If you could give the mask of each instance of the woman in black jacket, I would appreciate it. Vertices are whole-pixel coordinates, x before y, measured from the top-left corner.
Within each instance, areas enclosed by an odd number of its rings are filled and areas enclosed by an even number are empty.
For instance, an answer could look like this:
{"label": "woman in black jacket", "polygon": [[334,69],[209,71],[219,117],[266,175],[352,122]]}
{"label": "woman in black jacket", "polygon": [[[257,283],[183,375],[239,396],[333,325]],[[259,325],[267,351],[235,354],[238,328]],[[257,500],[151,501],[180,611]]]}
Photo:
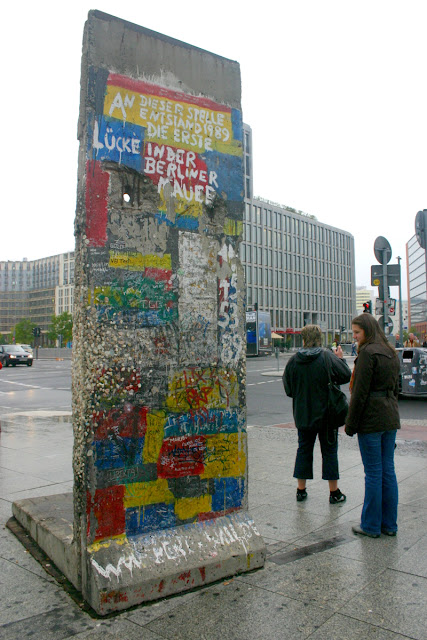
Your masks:
{"label": "woman in black jacket", "polygon": [[360,451],[365,472],[365,494],[361,517],[361,524],[352,528],[355,534],[378,538],[381,532],[386,535],[393,536],[397,533],[398,486],[394,466],[394,451],[397,430],[400,426],[398,406],[398,390],[400,366],[395,349],[391,346],[375,318],[370,313],[363,313],[352,320],[353,337],[358,343],[358,353],[350,386],[351,392],[351,399],[345,427],[345,432],[352,437],[357,432]]}
{"label": "woman in black jacket", "polygon": [[328,374],[324,358],[328,358],[332,381],[339,385],[350,381],[351,372],[343,357],[342,347],[338,346],[335,354],[321,348],[322,333],[318,325],[307,325],[302,329],[303,347],[289,360],[283,375],[283,382],[286,394],[293,399],[293,413],[296,427],[298,431],[298,448],[295,461],[294,476],[297,480],[297,502],[307,499],[306,480],[313,478],[313,448],[318,435],[322,454],[322,478],[329,482],[331,504],[345,501],[346,497],[338,487],[339,472],[338,463],[338,441],[335,433],[328,435],[328,427],[326,417],[328,393]]}

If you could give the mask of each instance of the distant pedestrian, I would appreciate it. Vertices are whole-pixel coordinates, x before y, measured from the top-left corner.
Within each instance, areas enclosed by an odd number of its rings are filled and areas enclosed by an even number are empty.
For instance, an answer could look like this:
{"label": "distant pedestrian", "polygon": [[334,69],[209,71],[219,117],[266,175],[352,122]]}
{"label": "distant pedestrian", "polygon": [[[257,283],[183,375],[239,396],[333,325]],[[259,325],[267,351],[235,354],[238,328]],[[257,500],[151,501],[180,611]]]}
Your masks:
{"label": "distant pedestrian", "polygon": [[350,384],[351,398],[345,429],[347,435],[352,436],[357,433],[359,446],[365,473],[365,494],[360,525],[352,527],[354,533],[374,538],[379,538],[381,533],[395,537],[397,529],[398,488],[394,465],[394,451],[397,430],[400,426],[398,406],[399,375],[400,367],[396,351],[390,344],[375,318],[370,314],[361,314],[352,320],[353,337],[358,343],[358,355]]}
{"label": "distant pedestrian", "polygon": [[399,334],[396,334],[395,339],[395,348],[401,348],[402,346],[401,341],[400,343],[400,338]]}
{"label": "distant pedestrian", "polygon": [[417,338],[413,333],[409,333],[408,339],[405,341],[404,346],[406,348],[411,348],[417,347],[421,346]]}
{"label": "distant pedestrian", "polygon": [[427,335],[425,335],[423,341],[422,346],[423,348],[427,348]]}
{"label": "distant pedestrian", "polygon": [[322,333],[318,325],[307,325],[302,330],[303,347],[289,360],[283,375],[283,382],[286,394],[293,399],[293,413],[296,427],[298,431],[298,447],[293,475],[297,480],[297,491],[296,498],[299,503],[307,498],[306,481],[313,478],[313,450],[317,436],[320,443],[322,458],[322,478],[329,483],[330,494],[329,501],[333,504],[346,501],[346,497],[338,487],[339,472],[338,457],[338,440],[336,432],[328,433],[327,417],[328,375],[325,361],[326,357],[330,365],[331,379],[338,385],[346,383],[350,380],[351,372],[343,357],[342,347],[338,346],[335,354],[321,347]]}
{"label": "distant pedestrian", "polygon": [[351,353],[352,356],[356,356],[357,354],[357,343],[355,340],[352,344],[352,348]]}

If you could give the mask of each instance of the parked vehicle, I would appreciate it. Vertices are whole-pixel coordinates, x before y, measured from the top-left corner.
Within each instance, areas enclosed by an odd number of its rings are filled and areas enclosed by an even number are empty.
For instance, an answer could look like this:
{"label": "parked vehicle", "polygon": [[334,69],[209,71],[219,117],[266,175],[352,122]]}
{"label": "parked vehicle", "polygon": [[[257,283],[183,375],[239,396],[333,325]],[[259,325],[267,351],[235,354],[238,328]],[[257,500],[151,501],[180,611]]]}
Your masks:
{"label": "parked vehicle", "polygon": [[400,348],[396,349],[400,362],[400,373],[399,392],[401,395],[422,396],[427,396],[427,348],[416,347]]}
{"label": "parked vehicle", "polygon": [[18,364],[24,364],[28,366],[32,366],[33,362],[33,355],[24,350],[21,346],[15,345],[0,345],[0,362],[6,367],[10,365],[15,366]]}

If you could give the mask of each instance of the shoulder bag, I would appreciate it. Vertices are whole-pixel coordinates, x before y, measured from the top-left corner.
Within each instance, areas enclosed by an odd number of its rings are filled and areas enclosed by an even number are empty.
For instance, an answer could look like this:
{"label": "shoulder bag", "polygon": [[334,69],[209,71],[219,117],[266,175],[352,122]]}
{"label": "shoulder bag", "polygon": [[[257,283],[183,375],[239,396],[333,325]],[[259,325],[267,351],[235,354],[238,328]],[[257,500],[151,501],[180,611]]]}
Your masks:
{"label": "shoulder bag", "polygon": [[328,433],[331,431],[337,431],[339,427],[344,425],[349,407],[347,398],[338,385],[332,382],[331,375],[331,366],[330,359],[324,350],[323,355],[328,377],[328,387],[327,410],[327,419]]}

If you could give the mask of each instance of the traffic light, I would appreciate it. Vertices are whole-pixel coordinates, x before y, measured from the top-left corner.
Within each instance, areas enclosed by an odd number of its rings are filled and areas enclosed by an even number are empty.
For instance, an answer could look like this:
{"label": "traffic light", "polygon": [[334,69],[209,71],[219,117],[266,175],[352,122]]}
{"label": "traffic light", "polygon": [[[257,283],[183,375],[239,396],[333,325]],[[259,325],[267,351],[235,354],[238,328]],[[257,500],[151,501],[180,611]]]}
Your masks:
{"label": "traffic light", "polygon": [[372,313],[372,302],[370,301],[366,301],[368,302],[363,303],[363,312],[366,313]]}
{"label": "traffic light", "polygon": [[41,328],[39,327],[35,327],[32,329],[32,333],[34,337],[40,337],[41,333]]}
{"label": "traffic light", "polygon": [[34,327],[32,330],[32,333],[35,338],[37,335],[37,328]]}

